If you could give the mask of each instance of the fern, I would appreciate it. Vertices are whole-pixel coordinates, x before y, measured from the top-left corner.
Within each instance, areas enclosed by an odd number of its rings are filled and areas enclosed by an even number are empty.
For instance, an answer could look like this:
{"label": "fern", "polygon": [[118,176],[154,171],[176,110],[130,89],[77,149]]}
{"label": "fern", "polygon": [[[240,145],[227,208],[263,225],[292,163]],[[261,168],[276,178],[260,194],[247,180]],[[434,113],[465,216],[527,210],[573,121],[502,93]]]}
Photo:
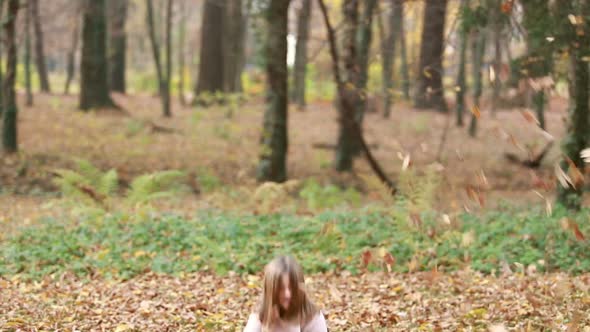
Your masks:
{"label": "fern", "polygon": [[89,181],[91,186],[95,188],[99,186],[100,183],[103,176],[103,172],[92,164],[92,163],[86,160],[82,159],[77,159],[77,164],[76,164],[78,172],[80,175]]}
{"label": "fern", "polygon": [[118,186],[118,175],[116,169],[112,169],[100,177],[99,183],[97,187],[97,191],[101,194],[106,195],[104,196],[109,196],[117,192]]}
{"label": "fern", "polygon": [[179,171],[170,170],[168,171],[164,171],[143,175],[138,177],[133,180],[127,193],[127,200],[132,203],[144,203],[155,199],[172,196],[180,184],[180,180],[185,174]]}
{"label": "fern", "polygon": [[399,189],[400,195],[405,203],[407,209],[412,213],[419,213],[423,211],[431,210],[436,198],[436,194],[440,184],[440,175],[433,170],[427,170],[423,176],[419,176],[414,169],[410,169],[400,174],[399,183]]}

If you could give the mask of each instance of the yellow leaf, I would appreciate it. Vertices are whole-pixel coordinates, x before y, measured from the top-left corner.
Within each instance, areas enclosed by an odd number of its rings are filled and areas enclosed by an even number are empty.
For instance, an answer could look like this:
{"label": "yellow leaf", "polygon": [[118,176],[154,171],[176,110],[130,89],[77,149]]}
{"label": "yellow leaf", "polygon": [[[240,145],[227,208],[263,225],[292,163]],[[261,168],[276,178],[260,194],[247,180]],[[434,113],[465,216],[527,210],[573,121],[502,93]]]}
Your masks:
{"label": "yellow leaf", "polygon": [[471,109],[471,113],[478,119],[480,118],[481,114],[479,107],[477,105],[473,105],[473,107]]}
{"label": "yellow leaf", "polygon": [[432,74],[429,72],[429,68],[427,67],[423,69],[423,72],[424,76],[428,78],[429,79],[433,78],[432,77]]}
{"label": "yellow leaf", "polygon": [[114,331],[117,332],[122,332],[130,330],[132,328],[129,325],[125,324],[121,324],[117,326]]}
{"label": "yellow leaf", "polygon": [[134,257],[141,257],[146,255],[146,252],[142,250],[139,250],[134,253]]}

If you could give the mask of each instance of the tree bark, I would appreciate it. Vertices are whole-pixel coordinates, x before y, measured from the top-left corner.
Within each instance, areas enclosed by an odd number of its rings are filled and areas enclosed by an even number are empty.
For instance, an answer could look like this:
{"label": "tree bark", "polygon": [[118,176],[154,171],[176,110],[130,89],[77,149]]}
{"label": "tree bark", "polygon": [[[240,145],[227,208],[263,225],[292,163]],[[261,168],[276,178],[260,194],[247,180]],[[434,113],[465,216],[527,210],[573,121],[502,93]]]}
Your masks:
{"label": "tree bark", "polygon": [[205,92],[213,93],[218,92],[223,92],[224,88],[224,79],[225,75],[223,49],[223,38],[220,38],[223,34],[226,0],[205,0],[201,33],[201,44],[199,70],[197,83],[195,86],[195,97]]}
{"label": "tree bark", "polygon": [[171,117],[170,102],[170,79],[172,66],[171,59],[171,46],[172,8],[173,0],[167,0],[166,5],[166,9],[165,46],[165,67],[162,68],[161,51],[156,33],[154,18],[153,0],[146,0],[147,14],[146,20],[148,28],[150,43],[152,47],[152,53],[156,69],[160,96],[162,104],[163,117]]}
{"label": "tree bark", "polygon": [[17,71],[17,49],[15,28],[19,6],[19,0],[8,0],[7,17],[3,19],[4,33],[4,42],[6,53],[6,75],[3,82],[3,106],[4,110],[3,115],[2,143],[3,149],[6,153],[14,153],[18,151],[17,118],[18,110],[16,100],[15,86]]}
{"label": "tree bark", "polygon": [[27,6],[25,16],[25,48],[24,52],[25,72],[25,77],[26,99],[25,104],[29,107],[33,105],[33,98],[31,86],[31,26],[32,6]]}
{"label": "tree bark", "polygon": [[257,172],[258,181],[268,181],[281,182],[286,180],[287,176],[286,164],[288,141],[288,114],[287,110],[288,94],[287,44],[289,0],[271,0],[266,12],[267,30],[265,51],[266,57],[266,67],[268,83],[267,88],[267,107],[264,117],[264,127],[262,137],[262,151]]}
{"label": "tree bark", "polygon": [[[569,90],[574,93],[570,97],[570,107],[567,134],[562,144],[562,151],[566,158],[569,158],[582,174],[584,174],[585,163],[581,156],[581,151],[585,149],[590,139],[590,115],[589,102],[590,74],[588,64],[583,58],[585,53],[582,49],[574,46],[570,51],[570,84],[573,87]],[[583,188],[579,183],[575,189],[572,185],[566,188],[559,187],[558,192],[558,202],[571,209],[580,209],[581,205],[581,197],[583,193]],[[561,167],[566,170],[571,167],[567,161],[563,161]],[[578,35],[576,38],[578,45],[582,45],[587,48],[587,44],[583,45]]]}
{"label": "tree bark", "polygon": [[[467,89],[465,75],[468,35],[468,28],[465,22],[462,21],[459,27],[458,34],[459,32],[459,63],[456,84],[456,122],[457,126],[462,127],[464,124],[465,98],[465,93]],[[460,8],[463,12],[469,7],[469,0],[461,0]]]}
{"label": "tree bark", "polygon": [[447,4],[447,0],[426,0],[424,15],[424,25],[422,33],[421,45],[420,62],[418,77],[418,85],[415,97],[415,107],[419,109],[434,108],[442,112],[446,112],[447,108],[442,83],[443,70],[442,63],[444,48],[444,30]]}
{"label": "tree bark", "polygon": [[39,0],[30,0],[30,4],[32,8],[33,21],[35,34],[35,59],[40,82],[41,90],[43,92],[49,93],[51,92],[47,69],[46,65],[44,49],[44,40],[42,27],[41,23],[41,19],[39,13]]}
{"label": "tree bark", "polygon": [[[352,170],[354,156],[357,141],[356,140],[355,130],[356,114],[355,109],[361,99],[358,87],[359,77],[357,46],[356,40],[358,25],[359,4],[357,0],[345,0],[342,4],[344,19],[343,38],[342,43],[344,50],[343,54],[344,70],[344,74],[343,81],[346,92],[343,96],[339,96],[339,130],[335,161],[335,169],[340,172]],[[349,109],[342,106],[345,102],[355,106]]]}
{"label": "tree bark", "polygon": [[495,3],[495,8],[492,12],[492,15],[494,15],[493,30],[494,42],[494,58],[493,69],[495,74],[494,79],[491,83],[493,88],[492,107],[491,109],[492,115],[495,115],[498,107],[498,103],[500,99],[501,85],[499,77],[502,61],[502,47],[501,43],[502,39],[502,14],[500,10],[501,5],[500,1],[496,0]]}
{"label": "tree bark", "polygon": [[83,42],[80,68],[81,76],[79,108],[84,111],[94,108],[114,107],[115,106],[109,94],[108,83],[108,69],[106,53],[107,42],[106,37],[105,0],[85,0],[84,7],[82,37]]}
{"label": "tree bark", "polygon": [[398,40],[401,42],[401,30],[403,15],[403,4],[402,0],[391,0],[391,8],[388,23],[389,30],[383,49],[383,84],[384,106],[384,117],[390,117],[392,99],[393,83],[393,69],[395,66],[395,45]]}
{"label": "tree bark", "polygon": [[230,93],[239,92],[241,84],[241,72],[240,61],[241,43],[244,36],[242,22],[243,18],[242,5],[242,0],[232,0],[227,2],[226,2],[224,34],[224,47],[223,51],[224,65],[224,72],[225,76],[224,81],[224,91]]}
{"label": "tree bark", "polygon": [[477,132],[477,123],[479,115],[480,103],[480,99],[482,92],[482,77],[481,70],[485,53],[486,39],[486,28],[479,28],[473,39],[472,47],[473,69],[472,67],[473,81],[473,108],[471,116],[471,120],[469,130],[470,137],[475,137]]}
{"label": "tree bark", "polygon": [[306,90],[307,54],[307,47],[309,36],[310,21],[312,4],[312,0],[302,0],[302,5],[298,13],[297,32],[297,37],[295,59],[293,74],[294,85],[292,98],[299,108],[304,109],[306,105],[305,94]]}
{"label": "tree bark", "polygon": [[[4,75],[2,65],[0,65],[0,119],[2,118],[4,106],[4,101],[3,103],[4,97],[3,98],[4,93],[3,89]],[[3,36],[4,33],[0,27],[0,64],[4,63],[3,62],[2,56],[3,44],[4,37]],[[4,5],[5,1],[4,0],[0,0],[0,20],[4,20]]]}
{"label": "tree bark", "polygon": [[181,105],[186,106],[186,101],[184,93],[185,85],[185,53],[186,49],[185,45],[186,35],[186,20],[187,16],[186,12],[186,0],[181,0],[179,9],[180,15],[179,27],[178,40],[178,44],[177,48],[178,52],[178,71],[179,79],[177,89],[178,87],[178,94],[179,100]]}
{"label": "tree bark", "polygon": [[400,68],[400,75],[402,79],[401,84],[403,95],[406,100],[410,100],[410,79],[408,66],[407,62],[405,29],[404,28],[404,17],[403,4],[406,0],[397,0],[400,2],[399,6],[400,16],[399,20],[400,24],[399,32],[400,48],[400,61],[401,59]]}
{"label": "tree bark", "polygon": [[108,20],[109,27],[108,28],[108,51],[109,87],[110,91],[126,93],[126,81],[125,77],[126,67],[126,36],[125,25],[127,17],[128,0],[108,0],[109,15]]}
{"label": "tree bark", "polygon": [[367,92],[368,74],[369,64],[369,58],[372,40],[372,25],[377,0],[365,0],[363,7],[363,15],[358,30],[358,60],[359,74],[357,86],[361,97],[357,106],[356,119],[359,124],[361,124],[366,107],[368,95]]}
{"label": "tree bark", "polygon": [[64,90],[64,94],[69,94],[70,86],[71,82],[74,78],[76,65],[76,53],[78,49],[78,45],[80,37],[79,24],[80,20],[78,15],[80,11],[81,7],[77,7],[76,13],[72,30],[70,49],[68,51],[67,55],[66,76],[66,80]]}

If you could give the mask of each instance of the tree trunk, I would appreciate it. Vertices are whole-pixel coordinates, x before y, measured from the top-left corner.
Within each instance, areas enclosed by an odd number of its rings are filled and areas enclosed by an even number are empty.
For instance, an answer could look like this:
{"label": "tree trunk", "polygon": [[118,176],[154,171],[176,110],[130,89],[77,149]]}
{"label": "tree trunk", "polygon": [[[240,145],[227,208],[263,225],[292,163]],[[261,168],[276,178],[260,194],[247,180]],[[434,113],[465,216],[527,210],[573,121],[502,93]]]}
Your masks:
{"label": "tree trunk", "polygon": [[442,63],[444,47],[444,30],[447,4],[447,0],[426,0],[424,15],[424,25],[422,33],[421,45],[420,62],[418,77],[418,85],[414,103],[416,108],[420,109],[431,108],[435,108],[442,112],[447,111],[442,82],[443,70]]}
{"label": "tree trunk", "polygon": [[388,24],[389,30],[383,49],[383,84],[384,106],[384,116],[389,118],[391,109],[393,85],[393,69],[395,66],[395,47],[396,41],[401,41],[401,31],[403,12],[403,0],[391,0],[391,7]]}
{"label": "tree trunk", "polygon": [[[588,64],[583,59],[585,53],[579,48],[572,47],[570,54],[571,61],[570,74],[573,95],[570,96],[570,105],[567,135],[564,140],[562,146],[562,151],[566,158],[569,158],[583,175],[585,164],[581,156],[581,151],[586,148],[590,138],[590,121],[589,98],[590,76]],[[569,187],[567,188],[559,187],[558,194],[558,202],[571,209],[579,209],[581,206],[581,197],[583,193],[583,187],[578,184],[577,188]],[[561,167],[566,170],[570,167],[568,162],[563,161]]]}
{"label": "tree trunk", "polygon": [[70,48],[67,54],[66,77],[66,81],[64,89],[64,94],[69,94],[70,86],[72,80],[75,74],[76,62],[76,53],[78,49],[78,42],[80,38],[79,33],[79,12],[80,8],[78,8],[74,19],[74,23],[72,29],[71,41]]}
{"label": "tree trunk", "polygon": [[403,6],[404,0],[397,0],[400,2],[399,5],[400,19],[399,17],[400,26],[399,30],[400,50],[400,57],[401,61],[400,66],[400,72],[402,80],[401,84],[403,95],[406,100],[410,100],[410,79],[408,66],[407,62],[405,30],[404,27],[404,17]]}
{"label": "tree trunk", "polygon": [[126,72],[126,36],[125,25],[127,17],[128,0],[108,0],[109,13],[108,20],[109,25],[108,32],[109,48],[108,52],[109,86],[110,91],[125,93],[126,89],[125,70]]}
{"label": "tree trunk", "polygon": [[266,13],[267,28],[269,32],[266,36],[267,40],[265,50],[266,55],[267,87],[267,107],[264,117],[264,127],[262,137],[262,151],[257,172],[258,181],[268,181],[281,182],[287,179],[286,163],[288,142],[287,112],[288,92],[287,46],[289,0],[271,0]]}
{"label": "tree trunk", "polygon": [[485,28],[480,28],[475,34],[472,44],[472,50],[473,66],[472,70],[473,78],[473,109],[471,117],[471,121],[469,129],[469,133],[471,137],[475,137],[477,132],[477,124],[480,106],[480,99],[482,92],[482,77],[481,70],[485,53],[486,39],[486,33]]}
{"label": "tree trunk", "polygon": [[152,53],[156,69],[160,96],[162,104],[162,108],[163,116],[167,117],[171,117],[170,104],[170,89],[171,59],[171,32],[172,0],[167,0],[166,7],[165,47],[166,61],[165,67],[162,68],[161,51],[156,33],[154,17],[153,0],[146,0],[147,14],[146,20],[148,29],[150,43],[152,47]]}
{"label": "tree trunk", "polygon": [[[466,23],[462,21],[460,24],[458,32],[459,34],[459,64],[456,83],[456,125],[462,127],[464,124],[465,96],[466,88],[467,90],[465,75],[468,35],[467,27]],[[469,7],[469,0],[461,0],[460,8],[463,12]]]}
{"label": "tree trunk", "polygon": [[[355,106],[359,105],[360,99],[359,89],[357,85],[359,81],[358,58],[356,46],[356,40],[358,24],[358,11],[359,4],[357,0],[345,0],[342,5],[344,16],[343,40],[342,43],[344,50],[343,54],[344,70],[344,77],[343,79],[346,92],[343,96],[348,100],[339,100],[339,130],[335,162],[335,169],[340,172],[352,170],[354,156],[357,142],[355,132],[355,125],[356,119]],[[344,102],[354,106],[349,109],[343,107]]]}
{"label": "tree trunk", "polygon": [[[2,65],[0,65],[0,118],[1,120],[3,114],[4,104],[3,99],[4,101],[3,93],[4,95],[3,87],[4,77]],[[0,27],[0,64],[4,63],[2,57],[2,50],[3,42],[4,38],[2,29]],[[4,20],[4,5],[5,1],[4,0],[0,0],[0,20]]]}
{"label": "tree trunk", "polygon": [[25,48],[24,52],[25,72],[26,101],[25,104],[29,107],[33,105],[33,97],[31,87],[31,26],[32,6],[27,6],[26,10],[25,19]]}
{"label": "tree trunk", "polygon": [[224,34],[224,47],[223,51],[224,63],[224,72],[225,76],[224,81],[224,91],[230,93],[238,92],[240,84],[241,78],[240,62],[241,42],[244,36],[242,22],[243,17],[242,12],[242,0],[232,0],[227,2],[226,2]]}
{"label": "tree trunk", "polygon": [[41,19],[39,13],[39,0],[30,0],[30,4],[32,8],[33,21],[35,34],[35,59],[40,82],[41,90],[43,92],[50,93],[51,90],[48,75],[45,58],[44,47],[44,43],[43,32],[41,24]]}
{"label": "tree trunk", "polygon": [[500,10],[501,5],[500,1],[496,0],[495,5],[496,8],[492,12],[494,16],[493,28],[494,44],[494,61],[493,65],[494,75],[494,79],[491,81],[493,89],[492,106],[491,111],[494,116],[496,112],[498,107],[498,102],[500,101],[501,83],[499,77],[502,61],[502,47],[501,43],[502,39],[502,14]]}
{"label": "tree trunk", "polygon": [[186,9],[186,0],[180,0],[180,6],[179,10],[180,18],[179,24],[178,43],[177,49],[178,51],[178,71],[179,79],[177,89],[178,87],[178,94],[179,100],[181,105],[186,106],[186,101],[184,93],[185,83],[185,55],[186,47],[185,49],[186,29],[186,20],[187,16]]}
{"label": "tree trunk", "polygon": [[3,83],[3,106],[4,110],[3,115],[3,125],[2,136],[3,150],[7,153],[14,153],[18,151],[17,130],[17,116],[18,110],[16,101],[15,86],[17,70],[17,51],[15,27],[19,8],[19,0],[8,0],[8,6],[7,17],[3,18],[4,36],[3,40],[6,52],[6,76]]}
{"label": "tree trunk", "polygon": [[357,84],[361,97],[357,106],[357,110],[356,119],[359,124],[363,122],[362,121],[368,97],[367,90],[369,59],[372,40],[372,28],[373,16],[377,2],[377,0],[365,0],[363,8],[363,16],[359,26],[357,39],[358,45],[358,56],[359,80]]}
{"label": "tree trunk", "polygon": [[86,111],[95,108],[113,107],[115,106],[109,94],[108,85],[108,69],[106,53],[106,30],[105,7],[105,0],[85,0],[83,19],[82,38],[83,42],[80,69],[81,75],[79,109]]}
{"label": "tree trunk", "polygon": [[298,13],[297,32],[297,37],[295,59],[293,74],[294,85],[292,98],[299,108],[304,109],[306,105],[305,97],[307,60],[307,47],[309,34],[312,0],[302,0],[302,5]]}
{"label": "tree trunk", "polygon": [[195,97],[205,92],[214,93],[219,91],[223,93],[225,72],[224,70],[223,43],[223,32],[226,0],[205,0],[201,33],[201,44],[199,68],[198,79],[195,88]]}

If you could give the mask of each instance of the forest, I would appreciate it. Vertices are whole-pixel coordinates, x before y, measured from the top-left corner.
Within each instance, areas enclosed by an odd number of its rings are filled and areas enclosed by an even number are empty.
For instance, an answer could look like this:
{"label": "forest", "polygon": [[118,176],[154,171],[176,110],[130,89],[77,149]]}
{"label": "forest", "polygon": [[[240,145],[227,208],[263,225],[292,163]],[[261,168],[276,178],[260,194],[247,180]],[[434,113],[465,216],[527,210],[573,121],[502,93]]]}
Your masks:
{"label": "forest", "polygon": [[[305,273],[305,285],[275,287],[303,292],[320,310],[330,331],[590,331],[590,0],[0,0],[0,331],[243,331],[251,313],[265,305],[271,259],[285,254],[296,258]],[[290,311],[278,305],[276,321]]]}

